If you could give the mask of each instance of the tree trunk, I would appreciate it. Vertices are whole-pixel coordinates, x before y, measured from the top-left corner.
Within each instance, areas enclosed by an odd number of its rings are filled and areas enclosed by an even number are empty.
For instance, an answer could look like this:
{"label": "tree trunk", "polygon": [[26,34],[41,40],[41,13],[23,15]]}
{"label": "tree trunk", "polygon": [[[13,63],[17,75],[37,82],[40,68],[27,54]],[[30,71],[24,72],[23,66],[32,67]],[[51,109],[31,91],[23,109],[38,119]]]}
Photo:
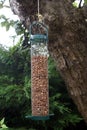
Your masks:
{"label": "tree trunk", "polygon": [[[73,0],[40,0],[40,11],[44,18],[45,23],[49,26],[49,42],[48,46],[50,55],[52,56],[61,75],[65,81],[67,85],[67,88],[74,102],[78,108],[78,109],[82,115],[86,123],[87,123],[87,21],[86,17],[87,18],[86,14],[87,10],[86,6],[85,6],[81,8],[74,8],[72,5]],[[37,6],[37,1],[35,0],[10,0],[11,9],[12,9],[14,13],[18,15],[20,19],[24,24],[28,29],[29,24],[34,20],[36,20]]]}

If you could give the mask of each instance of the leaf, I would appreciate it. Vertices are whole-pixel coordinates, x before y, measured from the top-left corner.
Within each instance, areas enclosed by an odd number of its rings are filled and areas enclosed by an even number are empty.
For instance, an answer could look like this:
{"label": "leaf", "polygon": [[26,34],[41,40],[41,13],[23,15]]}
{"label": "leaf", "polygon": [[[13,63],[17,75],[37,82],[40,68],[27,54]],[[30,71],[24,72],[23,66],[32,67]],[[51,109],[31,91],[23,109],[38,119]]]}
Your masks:
{"label": "leaf", "polygon": [[1,26],[4,27],[5,26],[6,27],[6,31],[8,31],[11,25],[10,24],[6,19],[5,21],[1,22]]}
{"label": "leaf", "polygon": [[3,7],[3,4],[0,3],[0,9],[4,8]]}
{"label": "leaf", "polygon": [[79,4],[75,1],[71,4],[76,8],[80,7],[79,6]]}
{"label": "leaf", "polygon": [[10,27],[10,24],[7,24],[6,27],[6,31],[8,31]]}
{"label": "leaf", "polygon": [[0,19],[7,20],[8,20],[8,17],[7,19],[5,15],[0,15]]}
{"label": "leaf", "polygon": [[4,124],[3,123],[2,128],[9,128]]}
{"label": "leaf", "polygon": [[87,0],[84,0],[86,4],[87,4]]}
{"label": "leaf", "polygon": [[1,127],[4,122],[5,118],[4,118],[0,121]]}

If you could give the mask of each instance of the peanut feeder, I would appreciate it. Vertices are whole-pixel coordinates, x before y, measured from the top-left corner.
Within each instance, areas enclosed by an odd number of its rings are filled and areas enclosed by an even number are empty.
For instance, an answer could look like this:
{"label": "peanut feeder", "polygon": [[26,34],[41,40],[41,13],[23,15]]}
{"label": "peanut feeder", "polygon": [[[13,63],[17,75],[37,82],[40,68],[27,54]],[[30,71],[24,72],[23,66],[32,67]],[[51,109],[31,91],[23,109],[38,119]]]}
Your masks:
{"label": "peanut feeder", "polygon": [[36,21],[32,23],[29,30],[30,34],[31,51],[31,100],[32,112],[32,116],[26,116],[26,118],[30,118],[34,120],[47,120],[51,117],[50,116],[52,116],[55,114],[51,114],[49,115],[49,95],[48,78],[48,51],[47,47],[48,39],[48,30],[45,24]]}
{"label": "peanut feeder", "polygon": [[31,51],[31,94],[32,114],[32,118],[38,120],[44,120],[49,119],[49,97],[48,80],[48,52],[47,48],[48,36],[48,32],[47,27],[43,24],[39,22],[33,22],[33,23],[30,27],[30,35]]}

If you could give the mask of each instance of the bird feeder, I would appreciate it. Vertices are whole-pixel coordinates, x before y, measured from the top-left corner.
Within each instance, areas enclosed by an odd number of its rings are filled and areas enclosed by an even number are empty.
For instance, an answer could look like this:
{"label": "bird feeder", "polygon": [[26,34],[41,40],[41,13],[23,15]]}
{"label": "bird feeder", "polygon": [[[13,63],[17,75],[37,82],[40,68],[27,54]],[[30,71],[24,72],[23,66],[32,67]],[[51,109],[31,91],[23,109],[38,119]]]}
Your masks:
{"label": "bird feeder", "polygon": [[29,32],[30,30],[30,35],[31,51],[31,100],[32,110],[32,114],[31,118],[35,120],[45,120],[49,119],[49,97],[48,80],[48,52],[47,48],[48,36],[48,32],[47,28],[43,23],[37,22],[33,22],[33,23],[30,27]]}

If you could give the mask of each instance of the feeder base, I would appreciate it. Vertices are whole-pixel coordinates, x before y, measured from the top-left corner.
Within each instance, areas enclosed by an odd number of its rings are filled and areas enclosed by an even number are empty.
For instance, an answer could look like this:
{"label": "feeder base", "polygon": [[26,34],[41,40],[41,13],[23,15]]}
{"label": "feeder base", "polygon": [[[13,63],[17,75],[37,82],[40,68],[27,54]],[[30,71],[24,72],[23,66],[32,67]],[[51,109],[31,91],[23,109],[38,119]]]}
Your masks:
{"label": "feeder base", "polygon": [[47,116],[26,116],[27,119],[38,120],[49,120],[50,118],[51,117],[55,114],[51,114]]}

